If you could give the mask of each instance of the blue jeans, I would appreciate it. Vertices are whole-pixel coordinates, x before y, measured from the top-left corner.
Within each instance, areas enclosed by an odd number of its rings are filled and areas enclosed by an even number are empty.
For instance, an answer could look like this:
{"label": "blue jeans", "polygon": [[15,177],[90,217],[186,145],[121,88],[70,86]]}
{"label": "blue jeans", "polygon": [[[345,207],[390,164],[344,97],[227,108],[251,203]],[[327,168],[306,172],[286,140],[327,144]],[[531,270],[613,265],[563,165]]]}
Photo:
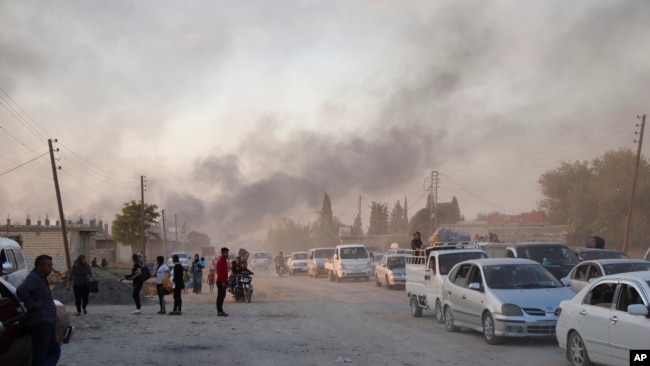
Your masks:
{"label": "blue jeans", "polygon": [[31,337],[33,348],[33,355],[32,366],[55,366],[58,362],[61,354],[61,350],[56,338],[56,328],[54,324],[42,322],[27,327],[27,330]]}

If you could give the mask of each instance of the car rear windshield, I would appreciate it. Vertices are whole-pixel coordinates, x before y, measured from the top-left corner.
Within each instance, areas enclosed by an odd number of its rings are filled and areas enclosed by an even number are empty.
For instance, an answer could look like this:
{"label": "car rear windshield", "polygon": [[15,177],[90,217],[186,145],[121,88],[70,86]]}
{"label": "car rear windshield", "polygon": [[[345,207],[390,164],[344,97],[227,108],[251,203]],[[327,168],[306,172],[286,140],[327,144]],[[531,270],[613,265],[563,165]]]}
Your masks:
{"label": "car rear windshield", "polygon": [[341,255],[341,259],[357,259],[368,258],[368,253],[365,247],[350,247],[348,248],[341,248],[340,251]]}
{"label": "car rear windshield", "polygon": [[614,251],[584,251],[580,253],[582,260],[612,259],[630,259],[625,253]]}
{"label": "car rear windshield", "polygon": [[254,253],[254,258],[266,258],[266,254],[264,253]]}
{"label": "car rear windshield", "polygon": [[448,275],[448,273],[456,264],[466,260],[485,258],[486,256],[484,252],[474,251],[470,252],[461,252],[457,253],[441,254],[438,259],[439,261],[440,275]]}
{"label": "car rear windshield", "polygon": [[326,250],[320,250],[315,252],[315,257],[318,258],[330,258],[332,257],[334,253],[334,249],[328,249]]}
{"label": "car rear windshield", "polygon": [[307,259],[307,253],[299,253],[297,254],[293,254],[293,259],[296,260],[303,260]]}
{"label": "car rear windshield", "polygon": [[390,257],[388,258],[387,259],[387,266],[389,269],[400,268],[404,268],[405,266],[405,258],[403,257]]}
{"label": "car rear windshield", "polygon": [[574,265],[579,263],[579,259],[570,248],[560,245],[555,246],[551,245],[544,245],[542,246],[535,246],[526,248],[518,249],[521,253],[520,257],[530,259],[545,265]]}
{"label": "car rear windshield", "polygon": [[604,265],[605,274],[609,275],[629,272],[646,271],[650,271],[650,263],[616,263],[614,264],[610,264]]}

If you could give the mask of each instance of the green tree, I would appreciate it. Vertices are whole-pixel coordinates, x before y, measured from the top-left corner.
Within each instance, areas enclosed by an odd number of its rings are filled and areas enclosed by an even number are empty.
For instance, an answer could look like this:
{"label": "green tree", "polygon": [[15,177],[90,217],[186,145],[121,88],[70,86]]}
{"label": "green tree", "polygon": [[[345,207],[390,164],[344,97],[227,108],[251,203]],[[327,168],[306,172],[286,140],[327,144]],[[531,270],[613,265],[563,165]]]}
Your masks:
{"label": "green tree", "polygon": [[337,244],[339,242],[338,237],[338,227],[342,226],[339,221],[334,218],[332,211],[329,195],[325,192],[321,210],[319,213],[319,218],[314,224],[313,228],[315,235],[315,241],[318,246],[329,246]]}
{"label": "green tree", "polygon": [[351,235],[354,236],[362,236],[364,235],[364,231],[363,231],[361,218],[359,214],[357,214],[351,229]]}
{"label": "green tree", "polygon": [[313,243],[311,236],[311,229],[309,225],[302,225],[287,217],[282,217],[270,227],[267,236],[267,243],[274,249],[288,253],[296,251],[305,251],[311,248]]}
{"label": "green tree", "polygon": [[407,223],[404,219],[404,210],[401,205],[400,201],[396,201],[396,202],[392,210],[390,215],[389,232],[392,233],[404,233],[407,228]]}
{"label": "green tree", "polygon": [[210,237],[206,234],[195,231],[191,231],[187,236],[189,243],[188,247],[192,250],[200,251],[204,247],[210,246]]}
{"label": "green tree", "polygon": [[429,230],[430,226],[434,231],[433,227],[433,223],[430,209],[425,207],[416,212],[416,213],[411,219],[408,232],[412,233],[418,230],[421,234],[422,241],[426,244],[428,243],[428,238],[433,234]]}
{"label": "green tree", "polygon": [[[590,162],[562,162],[558,168],[543,173],[537,181],[544,198],[538,202],[538,207],[546,210],[549,221],[553,224],[567,224],[568,242],[572,245],[584,245],[586,238],[591,235],[598,235],[605,238],[608,248],[620,248],[623,240],[631,191],[631,181],[637,156],[629,149],[619,149],[606,152],[603,156],[595,158]],[[649,201],[650,197],[650,167],[645,159],[640,160],[637,188],[632,215],[632,222],[629,239],[629,246],[640,245],[646,246],[649,238],[647,226],[650,221]]]}
{"label": "green tree", "polygon": [[[111,224],[113,238],[117,241],[125,245],[130,246],[134,253],[142,249],[142,219],[143,215],[142,204],[132,201],[124,204],[121,214],[116,214],[115,219]],[[157,210],[157,206],[152,204],[144,204],[144,226],[146,239],[154,237],[159,238],[158,234],[150,231],[151,227],[155,225],[157,218],[161,215]]]}
{"label": "green tree", "polygon": [[436,210],[437,220],[434,220],[438,226],[445,224],[455,224],[460,221],[463,221],[463,218],[460,213],[460,209],[458,203],[457,198],[453,197],[451,202],[438,203],[436,206]]}
{"label": "green tree", "polygon": [[378,203],[373,201],[371,205],[370,221],[368,227],[368,235],[383,235],[388,234],[388,228],[389,220],[388,209],[386,204]]}

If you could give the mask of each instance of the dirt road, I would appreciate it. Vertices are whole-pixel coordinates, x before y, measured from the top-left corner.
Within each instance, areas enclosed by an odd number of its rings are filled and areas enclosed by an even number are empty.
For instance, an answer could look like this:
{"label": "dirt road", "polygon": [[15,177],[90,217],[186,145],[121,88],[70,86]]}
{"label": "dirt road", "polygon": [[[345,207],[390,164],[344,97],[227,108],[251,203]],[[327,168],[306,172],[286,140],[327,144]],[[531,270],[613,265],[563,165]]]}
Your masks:
{"label": "dirt road", "polygon": [[[70,343],[64,345],[60,365],[177,365],[200,364],[256,365],[333,365],[346,363],[356,365],[568,365],[555,340],[510,340],[499,346],[488,346],[479,333],[468,331],[448,333],[443,325],[437,324],[431,311],[425,311],[423,318],[413,318],[410,314],[408,300],[403,290],[390,290],[376,287],[374,282],[330,282],[325,278],[316,279],[300,276],[279,278],[272,270],[257,270],[253,284],[255,288],[252,303],[235,303],[228,294],[224,308],[231,316],[224,318],[216,316],[215,301],[216,293],[210,293],[205,284],[203,293],[183,295],[183,316],[158,315],[157,301],[149,301],[140,315],[131,315],[134,305],[88,305],[89,314],[71,318],[75,329]],[[169,311],[172,296],[167,296]],[[69,311],[73,313],[75,308],[70,304]]]}

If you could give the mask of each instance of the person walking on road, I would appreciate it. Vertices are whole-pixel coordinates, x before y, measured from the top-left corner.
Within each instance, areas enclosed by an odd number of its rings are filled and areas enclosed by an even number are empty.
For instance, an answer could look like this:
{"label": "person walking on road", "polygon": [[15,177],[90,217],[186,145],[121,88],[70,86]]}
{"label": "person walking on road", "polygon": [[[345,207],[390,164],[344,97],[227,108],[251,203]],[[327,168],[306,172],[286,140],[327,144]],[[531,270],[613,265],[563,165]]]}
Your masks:
{"label": "person walking on road", "polygon": [[141,277],[142,271],[142,267],[140,263],[140,258],[138,254],[134,253],[132,256],[133,266],[131,270],[131,275],[127,275],[119,281],[129,280],[133,281],[133,291],[132,295],[136,306],[136,308],[131,314],[141,314],[141,309],[140,292],[143,286],[143,282]]}
{"label": "person walking on road", "polygon": [[174,302],[173,311],[168,314],[170,315],[182,315],[182,300],[181,293],[185,287],[184,278],[184,270],[180,262],[178,255],[175,255],[171,258],[174,264],[173,271],[173,276],[172,280],[173,284],[173,294]]}
{"label": "person walking on road", "polygon": [[88,285],[89,281],[92,276],[92,271],[86,260],[85,255],[79,255],[71,269],[68,278],[66,290],[70,290],[70,285],[72,284],[76,308],[77,310],[76,316],[81,315],[82,309],[84,314],[88,314],[86,308],[89,301],[89,290]]}
{"label": "person walking on road", "polygon": [[32,341],[32,365],[57,365],[61,354],[61,349],[56,338],[56,307],[49,286],[47,278],[53,269],[52,257],[45,255],[39,255],[35,261],[35,267],[28,275],[25,280],[16,290],[17,297],[22,301],[27,309],[27,313],[25,316],[25,326]]}
{"label": "person walking on road", "polygon": [[200,294],[202,289],[202,270],[204,267],[204,262],[201,261],[198,254],[195,254],[194,259],[191,266],[191,272],[193,280],[193,293]]}
{"label": "person walking on road", "polygon": [[228,260],[229,250],[226,246],[221,249],[221,255],[217,261],[216,265],[217,279],[217,292],[216,307],[218,312],[218,316],[225,317],[229,315],[223,311],[223,304],[225,299],[227,286],[228,276]]}
{"label": "person walking on road", "polygon": [[157,293],[159,300],[160,310],[158,314],[166,314],[165,300],[164,298],[165,294],[165,290],[163,287],[163,281],[165,277],[169,275],[170,271],[168,266],[164,262],[164,256],[157,256],[156,260],[157,262],[156,281],[156,285]]}

